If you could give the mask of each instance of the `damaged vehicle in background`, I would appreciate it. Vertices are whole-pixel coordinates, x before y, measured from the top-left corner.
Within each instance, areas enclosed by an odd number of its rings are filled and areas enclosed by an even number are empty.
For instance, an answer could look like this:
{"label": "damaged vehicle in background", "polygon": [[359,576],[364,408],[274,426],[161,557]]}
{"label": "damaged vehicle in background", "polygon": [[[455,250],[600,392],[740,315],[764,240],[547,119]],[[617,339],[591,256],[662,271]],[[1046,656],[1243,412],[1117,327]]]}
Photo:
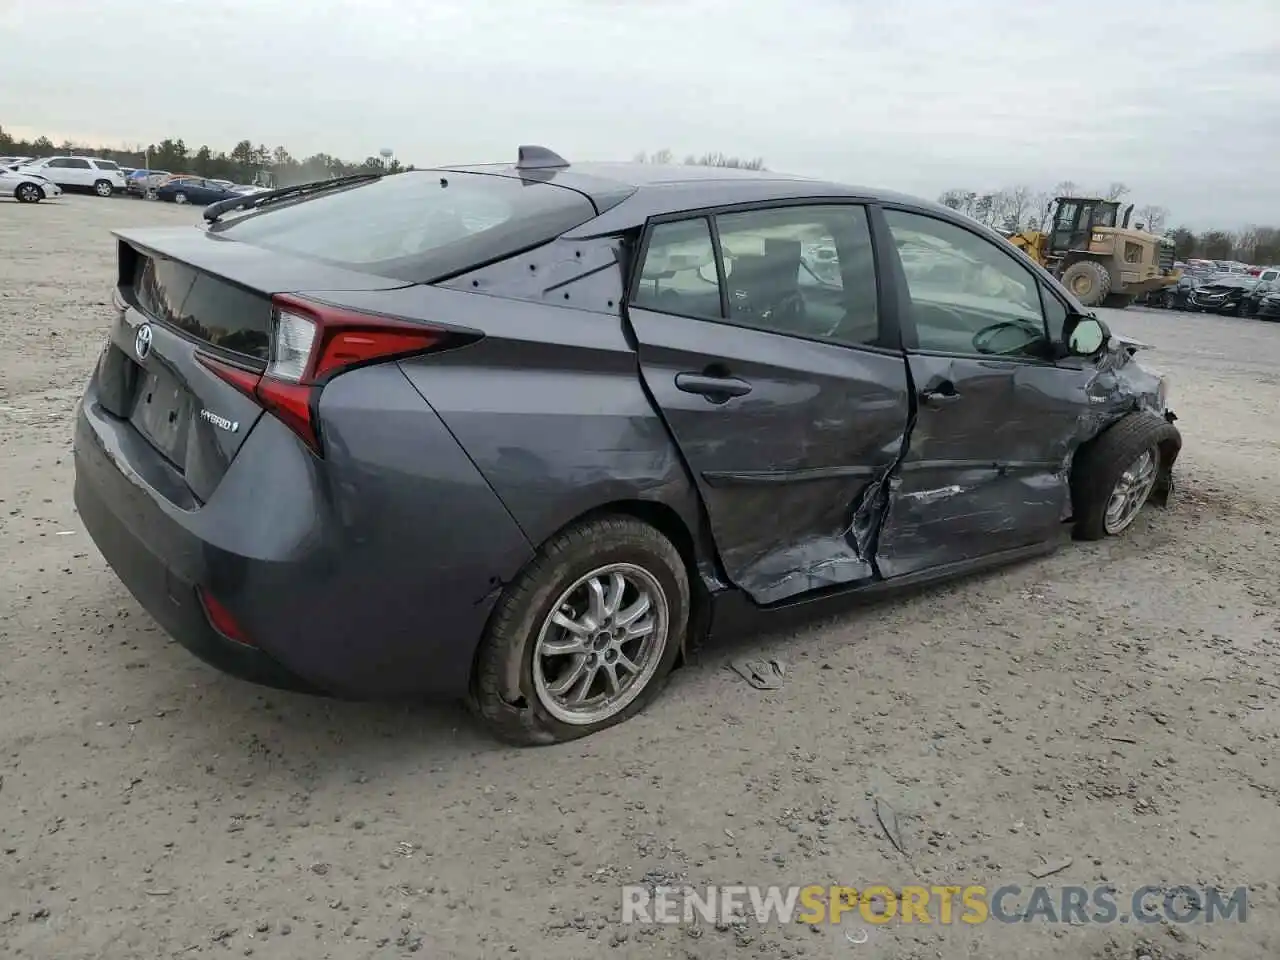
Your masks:
{"label": "damaged vehicle in background", "polygon": [[1246,310],[1250,296],[1259,282],[1257,278],[1242,274],[1219,274],[1208,279],[1192,290],[1187,298],[1187,309],[1196,312],[1209,312],[1228,315],[1242,315]]}
{"label": "damaged vehicle in background", "polygon": [[25,171],[0,169],[0,196],[11,196],[20,203],[37,203],[43,200],[61,196],[62,192],[59,186],[39,175]]}
{"label": "damaged vehicle in background", "polygon": [[1114,336],[1053,277],[994,233],[947,208],[901,196],[771,173],[640,164],[570,164],[545,148],[522,147],[516,163],[348,177],[224,200],[203,211],[209,226],[119,230],[115,319],[75,417],[75,501],[86,528],[120,578],[161,625],[194,653],[227,671],[262,683],[347,697],[464,696],[497,736],[521,745],[571,740],[624,720],[651,702],[685,651],[712,632],[734,633],[811,602],[914,585],[1042,553],[1071,535],[1090,540],[1123,534],[1148,500],[1164,501],[1181,444],[1164,379],[1134,359],[1141,345]]}
{"label": "damaged vehicle in background", "polygon": [[1274,320],[1280,320],[1280,284],[1276,284],[1259,299],[1254,315],[1259,319]]}

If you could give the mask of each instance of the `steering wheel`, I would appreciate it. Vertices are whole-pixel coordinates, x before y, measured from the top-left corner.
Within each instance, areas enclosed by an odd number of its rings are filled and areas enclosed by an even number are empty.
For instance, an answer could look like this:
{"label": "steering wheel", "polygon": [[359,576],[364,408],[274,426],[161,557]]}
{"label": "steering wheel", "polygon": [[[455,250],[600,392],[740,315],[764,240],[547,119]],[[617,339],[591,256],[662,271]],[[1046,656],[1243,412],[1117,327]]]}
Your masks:
{"label": "steering wheel", "polygon": [[[972,338],[973,347],[978,353],[997,355],[1007,355],[1019,353],[1032,343],[1043,338],[1043,331],[1026,321],[1016,320],[1007,320],[991,324],[977,331]],[[1016,330],[1027,335],[1027,339],[1007,349],[994,349],[991,344],[1000,334],[1008,330]]]}

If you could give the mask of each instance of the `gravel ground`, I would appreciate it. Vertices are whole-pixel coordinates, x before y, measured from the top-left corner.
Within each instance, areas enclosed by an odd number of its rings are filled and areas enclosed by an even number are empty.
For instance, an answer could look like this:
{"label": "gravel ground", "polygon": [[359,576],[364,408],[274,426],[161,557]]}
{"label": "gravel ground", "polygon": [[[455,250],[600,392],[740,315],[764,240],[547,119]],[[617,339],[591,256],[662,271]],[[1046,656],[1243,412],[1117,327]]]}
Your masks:
{"label": "gravel ground", "polygon": [[[106,567],[73,514],[69,445],[71,409],[102,338],[114,269],[111,227],[197,221],[191,210],[135,201],[75,197],[27,207],[0,201],[0,599],[0,956],[74,960],[235,954],[315,960],[409,955],[530,958],[645,957],[1087,958],[1270,957],[1280,955],[1280,789],[1277,618],[1280,325],[1135,310],[1106,316],[1116,329],[1158,345],[1151,362],[1175,376],[1173,398],[1186,439],[1175,504],[1147,511],[1123,540],[1068,547],[1045,559],[707,651],[646,715],[582,743],[523,752],[495,746],[455,707],[348,704],[265,691],[219,675],[164,638]],[[702,883],[1033,885],[1031,869],[1069,857],[1070,865],[1042,882],[1052,888],[1114,884],[1122,905],[1141,885],[1249,886],[1248,922],[1189,925],[1010,924],[623,926],[619,885],[665,877]],[[790,664],[783,689],[759,694],[725,668],[727,658],[758,653]],[[873,813],[877,798],[897,812],[905,854],[890,844]]]}

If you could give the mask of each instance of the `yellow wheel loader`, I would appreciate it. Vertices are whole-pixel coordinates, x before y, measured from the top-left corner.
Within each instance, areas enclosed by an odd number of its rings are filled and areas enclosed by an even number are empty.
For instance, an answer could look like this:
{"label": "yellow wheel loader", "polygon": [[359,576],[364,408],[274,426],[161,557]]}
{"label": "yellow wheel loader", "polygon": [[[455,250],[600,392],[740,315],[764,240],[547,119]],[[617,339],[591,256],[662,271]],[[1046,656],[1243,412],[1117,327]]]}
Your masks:
{"label": "yellow wheel loader", "polygon": [[1142,223],[1132,230],[1129,225],[1134,205],[1128,205],[1121,216],[1119,203],[1096,198],[1058,197],[1053,202],[1050,232],[1030,230],[1009,235],[1008,240],[1050,271],[1086,306],[1126,307],[1136,299],[1177,283],[1181,273],[1174,268],[1175,251],[1172,243],[1142,228]]}

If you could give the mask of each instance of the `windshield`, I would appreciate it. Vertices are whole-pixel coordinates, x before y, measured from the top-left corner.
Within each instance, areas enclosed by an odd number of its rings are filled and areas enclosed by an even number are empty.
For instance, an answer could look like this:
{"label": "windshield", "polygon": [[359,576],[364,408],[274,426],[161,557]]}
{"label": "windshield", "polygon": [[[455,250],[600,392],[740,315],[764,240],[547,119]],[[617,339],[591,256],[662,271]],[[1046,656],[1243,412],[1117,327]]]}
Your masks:
{"label": "windshield", "polygon": [[230,220],[211,228],[232,238],[271,250],[313,258],[351,269],[414,282],[429,282],[546,242],[594,216],[594,207],[584,195],[561,187],[496,175],[418,170],[389,177]]}

